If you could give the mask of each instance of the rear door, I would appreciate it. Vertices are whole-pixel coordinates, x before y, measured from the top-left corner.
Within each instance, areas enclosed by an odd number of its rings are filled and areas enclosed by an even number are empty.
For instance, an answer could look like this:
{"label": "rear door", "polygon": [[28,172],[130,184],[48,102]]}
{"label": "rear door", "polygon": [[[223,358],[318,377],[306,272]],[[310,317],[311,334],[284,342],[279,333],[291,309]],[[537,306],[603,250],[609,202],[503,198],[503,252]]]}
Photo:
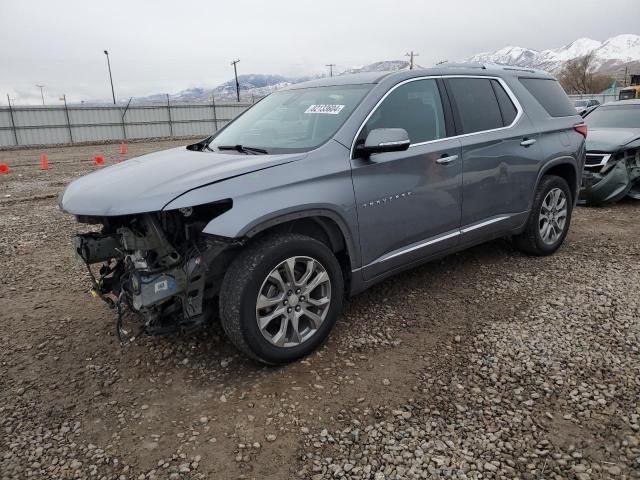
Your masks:
{"label": "rear door", "polygon": [[356,144],[364,141],[368,132],[376,128],[405,128],[412,144],[407,151],[375,154],[367,158],[352,158],[352,173],[360,233],[364,280],[371,279],[383,273],[417,262],[433,253],[455,246],[458,242],[461,206],[461,180],[460,141],[449,138],[452,127],[451,110],[442,87],[435,78],[417,78],[395,86],[369,115],[356,140]]}
{"label": "rear door", "polygon": [[450,96],[462,149],[463,170],[461,228],[462,240],[493,236],[498,232],[518,226],[526,216],[530,198],[531,184],[541,158],[537,133],[532,123],[524,113],[517,100],[504,82],[497,78],[485,77],[450,77],[445,81]]}

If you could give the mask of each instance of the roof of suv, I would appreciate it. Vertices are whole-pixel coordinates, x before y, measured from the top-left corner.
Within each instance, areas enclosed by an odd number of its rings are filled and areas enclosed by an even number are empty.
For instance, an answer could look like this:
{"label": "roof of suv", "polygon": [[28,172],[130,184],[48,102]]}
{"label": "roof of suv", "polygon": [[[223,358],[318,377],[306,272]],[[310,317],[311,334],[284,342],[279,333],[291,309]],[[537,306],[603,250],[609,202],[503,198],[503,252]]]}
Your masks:
{"label": "roof of suv", "polygon": [[391,77],[396,77],[403,80],[416,77],[431,76],[456,75],[495,76],[523,76],[551,79],[555,78],[543,71],[531,69],[498,65],[466,64],[450,64],[431,68],[385,72],[367,72],[334,76],[303,82],[288,86],[282,90],[316,87],[346,85],[373,84],[378,83],[384,79]]}

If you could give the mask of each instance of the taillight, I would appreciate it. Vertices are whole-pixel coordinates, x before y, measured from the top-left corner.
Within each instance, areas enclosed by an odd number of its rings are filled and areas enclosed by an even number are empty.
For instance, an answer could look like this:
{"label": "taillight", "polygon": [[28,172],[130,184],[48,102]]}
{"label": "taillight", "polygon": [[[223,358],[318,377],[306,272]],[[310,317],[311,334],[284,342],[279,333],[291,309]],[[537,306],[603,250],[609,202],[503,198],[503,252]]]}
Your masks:
{"label": "taillight", "polygon": [[587,138],[588,128],[586,124],[582,123],[574,126],[574,129],[579,133],[585,138]]}

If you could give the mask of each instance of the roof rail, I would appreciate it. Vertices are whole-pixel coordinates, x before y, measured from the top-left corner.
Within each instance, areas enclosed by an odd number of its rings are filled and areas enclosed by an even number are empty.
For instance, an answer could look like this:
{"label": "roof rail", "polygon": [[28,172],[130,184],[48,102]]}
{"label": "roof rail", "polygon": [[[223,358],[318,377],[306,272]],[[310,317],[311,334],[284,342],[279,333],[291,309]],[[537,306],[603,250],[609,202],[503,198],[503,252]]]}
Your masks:
{"label": "roof rail", "polygon": [[450,63],[442,63],[437,67],[450,68],[480,68],[484,70],[486,68],[482,63],[468,62],[452,62]]}
{"label": "roof rail", "polygon": [[520,67],[505,66],[504,65],[503,70],[508,71],[522,71],[530,73],[541,73],[535,69]]}
{"label": "roof rail", "polygon": [[544,74],[548,75],[548,72],[538,69],[522,67],[507,65],[491,63],[461,62],[456,63],[444,63],[436,66],[446,68],[458,68],[481,69],[485,70],[490,69],[501,69],[505,71],[520,71],[530,73],[540,74]]}
{"label": "roof rail", "polygon": [[453,62],[449,63],[445,63],[438,65],[438,67],[449,68],[469,68],[486,69],[485,65],[480,63],[470,62],[467,63],[463,62]]}
{"label": "roof rail", "polygon": [[530,73],[545,74],[549,73],[545,71],[540,69],[522,67],[510,65],[496,64],[491,64],[487,63],[484,68],[500,68],[506,71],[522,71]]}

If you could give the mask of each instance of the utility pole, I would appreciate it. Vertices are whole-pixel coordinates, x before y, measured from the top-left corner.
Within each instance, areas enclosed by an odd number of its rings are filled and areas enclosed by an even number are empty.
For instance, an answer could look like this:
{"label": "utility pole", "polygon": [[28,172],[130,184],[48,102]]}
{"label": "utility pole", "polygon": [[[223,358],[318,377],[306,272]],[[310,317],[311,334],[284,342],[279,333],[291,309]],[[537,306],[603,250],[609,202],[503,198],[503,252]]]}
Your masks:
{"label": "utility pole", "polygon": [[625,66],[624,73],[623,86],[626,87],[627,85],[627,74],[628,68],[629,67]]}
{"label": "utility pole", "polygon": [[240,100],[240,92],[239,94],[240,89],[238,80],[237,69],[237,63],[241,60],[237,59],[233,61],[232,60],[231,64],[234,68],[235,79],[236,87],[237,101],[239,104]]}
{"label": "utility pole", "polygon": [[111,70],[110,65],[109,55],[107,50],[104,50],[104,54],[106,55],[110,80],[111,87],[112,91],[113,102],[114,106],[116,104],[114,88],[113,83]]}
{"label": "utility pole", "polygon": [[410,57],[410,69],[412,70],[414,67],[414,58],[415,56],[419,56],[419,54],[412,51],[409,52],[411,53],[406,53],[405,56]]}
{"label": "utility pole", "polygon": [[336,65],[331,63],[324,66],[329,67],[330,77],[333,77],[333,67],[337,66]]}
{"label": "utility pole", "polygon": [[45,103],[43,93],[43,87],[44,89],[45,85],[36,85],[38,84],[34,85],[39,88],[41,92],[42,104],[44,107]]}

